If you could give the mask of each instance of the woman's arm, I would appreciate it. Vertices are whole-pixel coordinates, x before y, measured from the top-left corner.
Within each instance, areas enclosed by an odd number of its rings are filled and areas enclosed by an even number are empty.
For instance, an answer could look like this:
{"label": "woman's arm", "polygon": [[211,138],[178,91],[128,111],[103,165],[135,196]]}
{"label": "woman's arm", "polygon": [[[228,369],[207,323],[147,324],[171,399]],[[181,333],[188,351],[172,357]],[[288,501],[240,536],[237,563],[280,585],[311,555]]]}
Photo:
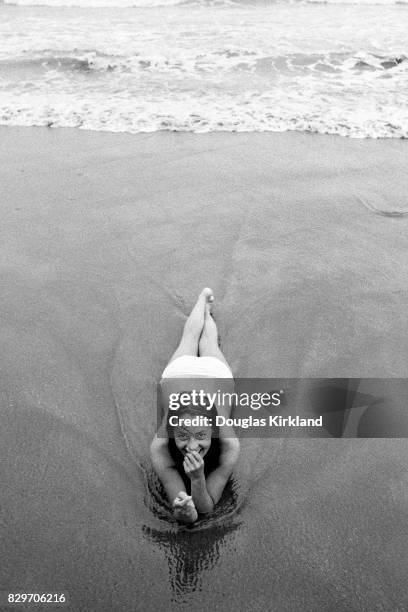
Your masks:
{"label": "woman's arm", "polygon": [[168,415],[168,409],[165,405],[162,421],[156,433],[150,446],[150,453],[153,466],[164,487],[170,502],[172,505],[180,492],[186,493],[184,483],[175,467],[168,448],[169,439],[167,435],[166,426]]}
{"label": "woman's arm", "polygon": [[170,502],[172,504],[180,491],[186,491],[183,481],[181,477],[174,466],[172,459],[168,450],[168,440],[165,438],[158,438],[156,434],[153,440],[150,447],[151,458],[154,469],[162,483],[164,487]]}
{"label": "woman's arm", "polygon": [[[214,505],[219,501],[226,484],[232,473],[234,467],[238,459],[240,450],[240,444],[233,427],[228,425],[223,425],[219,427],[220,457],[220,466],[210,474],[207,479],[207,491],[213,501]],[[227,403],[222,403],[217,407],[219,414],[227,418],[231,415],[232,405]],[[234,380],[228,380],[226,390],[230,392],[234,391]]]}
{"label": "woman's arm", "polygon": [[168,438],[158,438],[156,435],[151,444],[150,448],[151,458],[154,469],[162,483],[173,509],[175,518],[187,523],[191,523],[197,520],[197,512],[191,497],[187,495],[183,481],[173,464],[168,448]]}
{"label": "woman's arm", "polygon": [[208,513],[212,511],[214,506],[214,503],[207,490],[206,481],[204,471],[204,461],[199,452],[193,451],[187,454],[183,464],[186,475],[190,478],[191,484],[191,493],[193,501],[199,513]]}
{"label": "woman's arm", "polygon": [[240,444],[238,438],[221,438],[220,436],[221,448],[220,464],[218,468],[208,475],[206,483],[208,493],[213,501],[214,505],[219,501],[226,484],[232,473],[234,467],[238,459],[240,450]]}
{"label": "woman's arm", "polygon": [[237,438],[223,438],[221,444],[221,450],[220,463],[219,467],[210,474],[206,479],[204,473],[204,461],[198,452],[189,453],[184,460],[184,470],[189,477],[191,482],[191,493],[193,501],[199,513],[208,513],[213,511],[214,507],[221,497],[223,491],[239,455],[240,445]]}

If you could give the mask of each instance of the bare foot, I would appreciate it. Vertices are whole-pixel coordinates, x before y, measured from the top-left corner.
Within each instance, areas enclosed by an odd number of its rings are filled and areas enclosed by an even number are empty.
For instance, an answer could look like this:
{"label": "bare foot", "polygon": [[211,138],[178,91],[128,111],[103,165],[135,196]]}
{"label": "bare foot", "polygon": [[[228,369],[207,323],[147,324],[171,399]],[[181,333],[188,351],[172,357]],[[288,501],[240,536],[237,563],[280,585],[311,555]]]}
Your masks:
{"label": "bare foot", "polygon": [[197,316],[198,313],[205,315],[205,309],[208,304],[212,304],[214,298],[213,293],[211,288],[205,287],[201,292],[198,297],[197,301],[193,309],[191,314]]}
{"label": "bare foot", "polygon": [[202,295],[205,299],[206,305],[210,305],[213,303],[214,299],[213,290],[210,288],[207,287],[203,289],[200,295],[200,298]]}

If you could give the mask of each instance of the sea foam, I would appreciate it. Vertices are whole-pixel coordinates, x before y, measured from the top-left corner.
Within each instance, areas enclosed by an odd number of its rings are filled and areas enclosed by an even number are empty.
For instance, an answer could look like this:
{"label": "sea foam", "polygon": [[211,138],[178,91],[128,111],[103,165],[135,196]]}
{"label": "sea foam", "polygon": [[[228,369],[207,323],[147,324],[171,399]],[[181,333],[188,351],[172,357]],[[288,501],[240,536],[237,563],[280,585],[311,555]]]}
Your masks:
{"label": "sea foam", "polygon": [[166,130],[202,132],[215,131],[274,131],[297,130],[336,134],[355,137],[408,137],[406,86],[408,71],[408,52],[404,24],[405,8],[393,6],[380,10],[374,6],[353,6],[346,13],[341,6],[302,4],[276,4],[269,6],[256,4],[249,6],[188,6],[110,9],[30,7],[1,7],[0,35],[3,43],[0,49],[0,123],[11,125],[46,125],[52,127],[77,127],[82,129],[139,132]]}

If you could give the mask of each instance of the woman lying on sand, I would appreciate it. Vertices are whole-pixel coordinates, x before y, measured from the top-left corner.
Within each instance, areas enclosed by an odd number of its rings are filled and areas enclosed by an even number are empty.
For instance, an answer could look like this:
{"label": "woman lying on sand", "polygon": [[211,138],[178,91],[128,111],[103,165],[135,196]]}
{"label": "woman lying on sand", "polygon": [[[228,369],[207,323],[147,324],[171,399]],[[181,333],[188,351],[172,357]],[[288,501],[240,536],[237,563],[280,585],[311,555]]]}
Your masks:
{"label": "woman lying on sand", "polygon": [[[164,487],[177,519],[186,523],[194,523],[197,519],[199,514],[210,513],[219,500],[239,455],[239,442],[231,428],[215,426],[216,409],[208,410],[208,404],[191,400],[173,412],[169,410],[168,399],[172,393],[189,392],[197,388],[197,379],[201,379],[200,388],[211,388],[211,379],[225,379],[225,387],[230,393],[233,388],[233,376],[228,364],[218,345],[218,334],[216,324],[211,313],[211,307],[214,299],[211,288],[204,288],[184,326],[183,334],[179,345],[162,374],[161,384],[165,415],[160,431],[151,444],[151,455],[153,466]],[[220,406],[217,413],[228,416],[228,410]],[[196,384],[190,384],[190,389],[186,389],[186,379],[194,379]],[[220,386],[220,381],[214,381],[213,385]],[[177,413],[177,419],[172,418]]]}

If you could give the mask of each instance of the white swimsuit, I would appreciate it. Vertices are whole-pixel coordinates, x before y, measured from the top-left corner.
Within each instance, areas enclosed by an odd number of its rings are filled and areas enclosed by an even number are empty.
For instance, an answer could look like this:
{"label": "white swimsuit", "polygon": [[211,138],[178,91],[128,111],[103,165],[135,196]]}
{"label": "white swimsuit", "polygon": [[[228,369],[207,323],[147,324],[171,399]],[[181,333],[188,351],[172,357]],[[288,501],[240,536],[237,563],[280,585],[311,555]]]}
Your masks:
{"label": "white swimsuit", "polygon": [[189,355],[183,355],[169,363],[163,372],[162,379],[175,378],[233,378],[233,374],[228,366],[218,358],[210,356],[201,357]]}

